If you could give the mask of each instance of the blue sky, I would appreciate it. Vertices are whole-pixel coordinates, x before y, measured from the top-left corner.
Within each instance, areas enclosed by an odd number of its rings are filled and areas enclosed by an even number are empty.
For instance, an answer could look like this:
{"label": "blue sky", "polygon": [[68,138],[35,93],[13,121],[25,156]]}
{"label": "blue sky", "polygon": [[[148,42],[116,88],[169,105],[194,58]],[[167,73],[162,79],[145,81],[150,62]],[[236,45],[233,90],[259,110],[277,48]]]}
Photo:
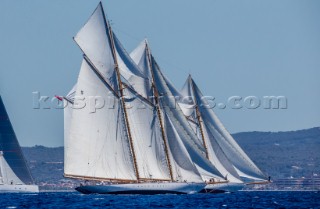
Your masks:
{"label": "blue sky", "polygon": [[[286,96],[288,100],[288,109],[268,110],[260,108],[254,110],[244,109],[217,109],[216,113],[231,133],[246,131],[281,131],[302,129],[320,126],[320,23],[320,1],[274,0],[262,1],[250,0],[207,0],[195,1],[177,0],[173,1],[165,0],[158,1],[142,0],[129,1],[130,0],[103,1],[106,12],[116,34],[129,52],[144,38],[148,38],[154,55],[165,73],[178,87],[182,86],[190,72],[205,95],[215,96],[217,102],[224,102],[231,96]],[[0,0],[0,64],[0,93],[3,98],[21,145],[26,146],[40,145],[53,146],[63,146],[63,112],[59,110],[33,110],[32,105],[32,92],[38,91],[43,95],[52,96],[56,94],[65,95],[76,81],[82,57],[81,53],[72,38],[82,26],[93,11],[99,1],[76,0],[72,1],[59,0],[53,1],[34,0],[30,1]]]}

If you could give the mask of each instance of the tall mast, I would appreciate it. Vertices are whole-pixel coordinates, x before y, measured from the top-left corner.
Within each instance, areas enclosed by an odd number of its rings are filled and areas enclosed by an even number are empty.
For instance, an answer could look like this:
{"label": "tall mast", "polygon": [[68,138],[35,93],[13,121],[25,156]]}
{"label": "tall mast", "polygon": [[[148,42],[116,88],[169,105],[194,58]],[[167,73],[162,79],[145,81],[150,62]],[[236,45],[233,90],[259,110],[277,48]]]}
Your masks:
{"label": "tall mast", "polygon": [[149,48],[147,42],[146,43],[146,50],[149,66],[151,72],[152,78],[152,86],[155,100],[157,112],[161,129],[162,136],[164,144],[165,152],[168,166],[171,180],[174,181],[173,176],[172,167],[168,152],[168,145],[165,133],[162,119],[161,114],[159,102],[159,96],[157,88],[156,88],[154,75],[151,62],[151,57]]}
{"label": "tall mast", "polygon": [[133,145],[133,140],[132,138],[130,126],[127,114],[126,105],[125,105],[123,89],[124,89],[120,74],[117,58],[116,52],[115,51],[115,47],[112,30],[109,23],[106,19],[105,17],[104,10],[103,12],[103,16],[108,29],[110,42],[112,50],[112,52],[114,60],[116,74],[117,76],[118,86],[120,93],[120,98],[123,111],[125,120],[125,123],[128,135],[129,141],[133,159],[135,172],[137,179],[138,183],[140,178],[139,176],[139,173],[137,163],[134,146]]}
{"label": "tall mast", "polygon": [[204,146],[207,159],[209,159],[209,155],[206,142],[204,135],[202,124],[201,122],[202,122],[201,116],[198,105],[199,105],[199,104],[195,95],[195,91],[193,82],[190,74],[189,76],[189,81],[188,81],[191,86],[193,93],[194,100],[195,102],[195,106],[196,114],[199,125],[201,135],[203,143]]}

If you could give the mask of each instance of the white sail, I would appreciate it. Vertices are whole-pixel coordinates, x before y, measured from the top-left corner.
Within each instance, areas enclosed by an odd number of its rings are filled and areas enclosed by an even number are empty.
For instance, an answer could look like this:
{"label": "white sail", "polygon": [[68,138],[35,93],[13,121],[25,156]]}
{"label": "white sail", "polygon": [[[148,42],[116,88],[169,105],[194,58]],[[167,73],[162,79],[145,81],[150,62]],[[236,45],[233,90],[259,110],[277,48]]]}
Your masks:
{"label": "white sail", "polygon": [[211,178],[218,178],[222,176],[220,172],[207,160],[205,156],[205,152],[193,130],[183,113],[180,107],[176,102],[176,100],[174,96],[170,90],[158,66],[152,57],[152,67],[157,86],[160,96],[163,107],[163,110],[168,116],[171,120],[175,128],[183,141],[184,145],[188,151],[192,160],[198,168],[203,180],[208,180]]}
{"label": "white sail", "polygon": [[[72,121],[73,105],[75,99],[77,86],[76,83],[73,87],[65,97],[63,101],[64,105],[64,149],[65,147],[64,156],[65,162],[64,164],[65,168],[68,166],[66,162],[67,162],[67,156],[70,155],[67,148],[68,148],[73,145],[71,144],[70,143],[70,130]],[[84,59],[83,62],[85,61]]]}
{"label": "white sail", "polygon": [[218,135],[218,133],[211,134],[213,130],[209,129],[205,123],[204,122],[202,126],[203,128],[203,133],[205,138],[208,139],[206,144],[209,157],[209,159],[226,179],[233,183],[242,183],[242,180],[241,180],[239,175],[220,146],[219,145],[216,140],[215,135]]}
{"label": "white sail", "polygon": [[1,150],[0,153],[0,182],[3,184],[8,184],[6,185],[15,184],[24,184],[17,176],[9,165],[6,160],[3,156],[3,154]]}
{"label": "white sail", "polygon": [[[152,64],[152,68],[155,76],[157,88],[163,89],[161,93],[168,95],[165,97],[160,97],[160,101],[163,105],[162,104],[162,108],[165,113],[166,117],[169,117],[172,128],[177,134],[184,144],[183,146],[191,153],[191,159],[197,161],[195,167],[201,170],[201,175],[206,180],[210,178],[217,177],[221,174],[210,164],[211,163],[202,157],[204,152],[196,136],[190,137],[190,133],[194,135],[192,128],[183,115],[180,109],[176,110],[172,110],[169,106],[174,107],[175,105],[175,96],[179,96],[179,93],[172,84],[167,78],[163,76],[155,62],[149,63],[146,51],[147,49],[147,43],[145,39],[134,51],[130,54],[135,62],[140,67],[142,72],[146,72],[147,75],[152,76],[150,67]],[[172,130],[169,137],[167,136],[170,145],[170,140],[179,140],[174,137]],[[179,120],[179,119],[183,121],[183,126]],[[164,121],[169,119],[163,118]],[[169,130],[165,130],[166,134],[168,134],[167,131]],[[179,162],[175,165],[179,166]],[[172,148],[169,146],[170,150]],[[167,122],[164,124],[167,125]]]}
{"label": "white sail", "polygon": [[151,72],[149,68],[149,64],[148,57],[146,49],[147,40],[143,40],[130,54],[131,59],[134,61],[139,68],[142,73],[151,81],[152,81],[152,76]]}
{"label": "white sail", "polygon": [[[174,181],[186,181],[201,182],[203,181],[196,167],[192,161],[188,152],[181,139],[171,120],[166,113],[161,114],[161,115],[164,128],[165,140],[167,140],[168,148],[168,155],[172,172],[172,176]],[[152,74],[149,61],[148,55],[146,49],[146,41],[143,41],[130,55],[135,62],[139,67],[144,74],[148,77],[149,81],[149,86],[151,87]],[[154,96],[153,93],[149,96]]]}
{"label": "white sail", "polygon": [[[147,48],[148,44],[147,40],[145,38],[130,54],[130,56],[135,63],[137,64],[140,69],[140,70],[149,80],[150,84],[149,84],[151,88],[152,78],[152,76],[146,48]],[[180,92],[176,89],[169,79],[164,75],[162,75],[169,89],[175,97],[179,97],[180,96]],[[151,54],[151,50],[148,46],[149,53]]]}
{"label": "white sail", "polygon": [[102,6],[102,4],[100,3],[85,25],[81,29],[74,38],[74,39],[79,46],[83,52],[88,58],[99,72],[112,87],[113,89],[117,90],[116,78],[114,61],[113,57],[109,39],[109,29],[107,25]]}
{"label": "white sail", "polygon": [[182,181],[201,182],[203,181],[199,172],[197,168],[194,164],[180,136],[178,132],[175,128],[170,118],[167,114],[163,114],[164,127],[167,140],[168,138],[169,154],[170,160],[172,168],[173,178],[176,181]]}
{"label": "white sail", "polygon": [[149,99],[152,95],[152,91],[148,75],[143,74],[140,69],[136,64],[131,58],[130,56],[123,47],[119,40],[117,38],[115,34],[113,36],[115,45],[115,49],[117,57],[117,60],[122,78],[123,78],[123,82],[129,85],[137,92],[145,98]]}
{"label": "white sail", "polygon": [[152,105],[144,101],[141,97],[136,95],[133,91],[128,88],[124,90],[126,97],[125,101],[127,109],[128,119],[130,126],[131,134],[134,146],[138,169],[140,178],[149,179],[170,180],[169,169],[167,164],[166,155],[164,147],[159,123],[155,106]]}
{"label": "white sail", "polygon": [[[202,117],[199,122],[197,115],[197,103],[194,96],[194,92],[192,84],[191,77],[189,76],[183,87],[181,91],[181,95],[183,95],[180,100],[179,104],[191,124],[196,127],[196,132],[201,140],[202,145],[206,147],[208,154],[209,159],[226,179],[227,179],[231,182],[236,183],[241,183],[240,177],[227,157],[219,145],[216,140],[217,136],[221,137],[217,131],[208,128],[206,121],[202,121]],[[202,129],[203,133],[201,133],[200,124]]]}
{"label": "white sail", "polygon": [[[124,121],[119,99],[113,93],[102,81],[96,74],[89,64],[84,60],[82,64],[80,73],[77,84],[77,88],[74,105],[80,108],[81,98],[85,98],[86,107],[72,110],[72,122],[70,126],[70,132],[66,139],[67,141],[65,149],[65,176],[73,176],[125,180],[135,180],[136,178],[128,140],[124,126]],[[96,110],[96,112],[92,112],[92,97],[100,98],[99,101],[105,101],[103,108]],[[116,83],[116,81],[111,82]]]}
{"label": "white sail", "polygon": [[265,175],[259,169],[246,154],[240,147],[237,143],[225,128],[213,111],[212,108],[207,108],[209,107],[209,103],[202,94],[196,84],[191,80],[193,83],[195,95],[193,95],[196,100],[202,102],[199,105],[199,109],[202,118],[204,122],[205,126],[211,134],[212,139],[218,144],[225,155],[235,168],[240,171],[239,173],[240,177],[242,173],[245,174],[246,178],[250,177],[253,179],[266,179]]}

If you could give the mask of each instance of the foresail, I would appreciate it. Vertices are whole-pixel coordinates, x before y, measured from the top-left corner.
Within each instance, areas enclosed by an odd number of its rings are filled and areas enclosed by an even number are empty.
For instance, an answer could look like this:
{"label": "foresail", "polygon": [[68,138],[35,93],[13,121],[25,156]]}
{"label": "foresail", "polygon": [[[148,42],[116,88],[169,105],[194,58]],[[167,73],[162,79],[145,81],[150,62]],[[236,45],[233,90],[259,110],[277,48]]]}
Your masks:
{"label": "foresail", "polygon": [[92,178],[124,180],[136,180],[136,177],[128,139],[124,125],[124,121],[123,114],[119,100],[102,80],[97,75],[85,59],[82,64],[77,84],[77,88],[72,113],[72,122],[70,125],[70,132],[67,138],[67,147],[65,147],[65,176],[78,176]]}
{"label": "foresail", "polygon": [[22,152],[18,141],[6,110],[3,101],[0,95],[0,149],[3,153],[3,157],[10,168],[19,179],[25,184],[33,184],[34,182]]}
{"label": "foresail", "polygon": [[[197,112],[198,104],[196,99],[198,99],[194,94],[194,90],[192,84],[192,80],[190,76],[189,76],[183,87],[181,91],[182,96],[179,102],[179,104],[190,123],[192,127],[196,127],[195,131],[200,139],[203,146],[207,146],[205,148],[208,154],[207,157],[223,176],[231,182],[236,183],[241,183],[240,177],[229,160],[217,142],[215,137],[221,137],[217,131],[212,129],[209,129],[205,120],[204,122],[201,114],[199,119],[197,116]],[[200,125],[202,129],[202,134],[200,129]]]}
{"label": "foresail", "polygon": [[168,115],[164,113],[163,116],[163,120],[165,125],[164,127],[169,148],[169,155],[171,163],[173,174],[173,179],[176,181],[184,181],[199,182],[203,181],[201,176],[197,168],[194,164],[180,136],[174,126],[171,120],[168,116]]}
{"label": "foresail", "polygon": [[239,175],[220,146],[219,145],[216,140],[216,135],[217,137],[218,133],[212,133],[213,130],[208,128],[208,127],[204,121],[203,126],[204,137],[206,137],[207,141],[207,149],[209,154],[209,158],[210,160],[216,167],[225,178],[231,182],[236,183],[242,183],[242,182]]}
{"label": "foresail", "polygon": [[247,183],[249,182],[253,182],[266,181],[266,178],[259,178],[252,176],[249,175],[244,173],[238,169],[234,166],[235,170],[236,170],[243,180],[243,181]]}
{"label": "foresail", "polygon": [[228,132],[215,114],[211,107],[209,109],[209,102],[205,100],[205,99],[196,84],[193,82],[194,87],[196,94],[195,96],[198,101],[201,101],[201,105],[200,103],[199,108],[202,118],[207,127],[213,135],[216,141],[219,145],[232,164],[239,170],[249,176],[256,178],[266,179],[265,175],[259,169],[246,154]]}

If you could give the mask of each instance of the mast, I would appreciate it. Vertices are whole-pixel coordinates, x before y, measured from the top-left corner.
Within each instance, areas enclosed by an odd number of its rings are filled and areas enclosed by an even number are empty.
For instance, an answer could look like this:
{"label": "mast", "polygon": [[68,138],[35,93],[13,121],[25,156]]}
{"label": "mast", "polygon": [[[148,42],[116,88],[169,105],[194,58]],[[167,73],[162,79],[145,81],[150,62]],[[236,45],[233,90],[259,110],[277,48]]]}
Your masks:
{"label": "mast", "polygon": [[153,89],[156,106],[158,116],[161,129],[162,136],[164,144],[166,157],[170,175],[171,181],[174,181],[173,176],[172,166],[171,163],[168,152],[168,147],[167,140],[165,134],[163,123],[161,115],[160,107],[159,102],[159,96],[158,91],[155,85],[155,80],[151,62],[150,51],[147,42],[146,43],[146,50],[148,61],[148,62],[152,77],[152,87]]}
{"label": "mast", "polygon": [[194,100],[195,102],[195,106],[196,114],[199,125],[201,135],[202,139],[206,154],[207,159],[209,159],[209,155],[206,142],[204,135],[202,124],[201,121],[202,123],[201,115],[199,110],[197,98],[196,99],[194,85],[190,74],[189,76],[189,82],[191,86],[193,93]]}
{"label": "mast", "polygon": [[139,173],[137,163],[133,141],[131,133],[130,124],[129,124],[127,112],[125,103],[124,99],[124,95],[123,90],[124,89],[120,74],[115,47],[112,30],[108,21],[106,20],[105,15],[103,9],[103,16],[108,29],[109,35],[109,39],[112,50],[112,52],[114,60],[116,74],[117,76],[118,86],[120,93],[120,98],[124,116],[125,120],[125,123],[128,135],[129,141],[133,159],[134,164],[134,168],[137,179],[138,183],[140,178],[139,176]]}

